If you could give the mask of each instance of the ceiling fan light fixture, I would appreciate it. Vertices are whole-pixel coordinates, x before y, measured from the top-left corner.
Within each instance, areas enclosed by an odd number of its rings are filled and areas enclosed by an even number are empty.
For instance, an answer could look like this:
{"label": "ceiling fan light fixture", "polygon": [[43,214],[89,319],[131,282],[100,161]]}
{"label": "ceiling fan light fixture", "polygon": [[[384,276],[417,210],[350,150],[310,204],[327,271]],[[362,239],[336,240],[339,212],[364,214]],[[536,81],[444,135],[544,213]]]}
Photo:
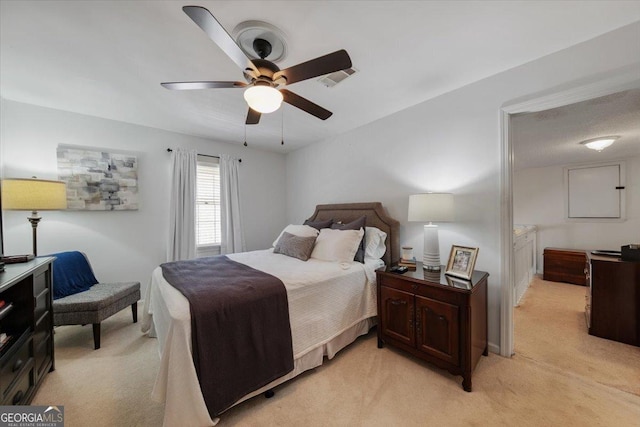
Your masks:
{"label": "ceiling fan light fixture", "polygon": [[587,148],[595,150],[599,152],[613,144],[619,137],[617,136],[610,136],[606,137],[601,137],[587,140],[580,142],[581,145],[585,145]]}
{"label": "ceiling fan light fixture", "polygon": [[284,97],[280,91],[270,86],[256,85],[257,86],[252,86],[245,90],[244,97],[250,108],[261,113],[270,113],[275,111],[280,107]]}

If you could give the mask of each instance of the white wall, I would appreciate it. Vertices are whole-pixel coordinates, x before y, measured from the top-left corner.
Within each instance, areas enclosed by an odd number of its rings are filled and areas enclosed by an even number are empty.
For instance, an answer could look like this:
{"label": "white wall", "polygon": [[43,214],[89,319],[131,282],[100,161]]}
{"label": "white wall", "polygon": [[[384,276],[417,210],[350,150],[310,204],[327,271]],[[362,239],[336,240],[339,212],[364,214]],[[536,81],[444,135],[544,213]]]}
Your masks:
{"label": "white wall", "polygon": [[[196,149],[199,153],[212,155],[227,154],[242,158],[240,169],[240,181],[242,216],[247,249],[251,250],[267,248],[286,223],[285,200],[285,155],[246,148],[239,144],[229,144],[156,129],[4,100],[0,104],[1,131],[0,136],[3,178],[36,176],[43,179],[57,179],[56,149],[59,143],[132,152],[139,157],[139,211],[101,212],[59,211],[41,212],[42,220],[38,227],[38,254],[78,249],[87,253],[98,279],[102,281],[139,281],[145,287],[154,268],[166,260],[171,155],[165,149],[179,147]],[[4,234],[5,254],[32,253],[30,225],[26,219],[29,213],[20,211],[4,211]]]}
{"label": "white wall", "polygon": [[626,222],[578,222],[565,220],[565,205],[564,166],[554,166],[524,169],[513,173],[513,190],[514,224],[535,224],[538,228],[537,237],[538,247],[537,254],[538,272],[543,273],[543,251],[545,247],[554,247],[580,249],[597,249],[620,250],[620,246],[632,243],[640,243],[640,157],[626,158],[626,187],[624,191],[626,195]]}
{"label": "white wall", "polygon": [[476,268],[489,272],[489,339],[492,350],[497,351],[499,345],[501,268],[500,249],[500,180],[501,164],[500,107],[506,103],[560,86],[574,85],[618,73],[620,69],[632,67],[640,72],[640,22],[435,98],[369,124],[353,131],[294,152],[287,156],[287,198],[289,221],[298,221],[311,213],[315,204],[340,202],[381,201],[392,216],[401,221],[401,245],[413,245],[415,254],[422,253],[422,224],[407,223],[408,195],[425,191],[449,191],[455,193],[456,222],[440,225],[440,248],[442,263],[446,262],[452,243],[480,247]]}

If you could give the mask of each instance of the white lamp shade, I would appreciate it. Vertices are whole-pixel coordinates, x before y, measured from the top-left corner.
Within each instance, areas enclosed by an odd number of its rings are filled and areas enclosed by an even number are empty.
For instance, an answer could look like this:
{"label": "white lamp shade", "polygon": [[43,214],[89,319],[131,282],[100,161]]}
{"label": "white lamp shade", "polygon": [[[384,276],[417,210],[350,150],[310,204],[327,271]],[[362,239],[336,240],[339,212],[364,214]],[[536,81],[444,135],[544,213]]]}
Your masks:
{"label": "white lamp shade", "polygon": [[244,97],[250,108],[261,113],[270,113],[276,111],[280,106],[283,100],[283,96],[281,92],[273,87],[260,85],[262,86],[252,86],[245,90]]}
{"label": "white lamp shade", "polygon": [[66,185],[63,181],[56,181],[33,179],[24,179],[13,178],[2,180],[2,208],[8,210],[24,210],[28,211],[61,210],[67,208]]}
{"label": "white lamp shade", "polygon": [[408,220],[418,222],[448,222],[453,221],[454,214],[453,201],[453,194],[449,193],[424,193],[422,194],[410,195],[409,201]]}

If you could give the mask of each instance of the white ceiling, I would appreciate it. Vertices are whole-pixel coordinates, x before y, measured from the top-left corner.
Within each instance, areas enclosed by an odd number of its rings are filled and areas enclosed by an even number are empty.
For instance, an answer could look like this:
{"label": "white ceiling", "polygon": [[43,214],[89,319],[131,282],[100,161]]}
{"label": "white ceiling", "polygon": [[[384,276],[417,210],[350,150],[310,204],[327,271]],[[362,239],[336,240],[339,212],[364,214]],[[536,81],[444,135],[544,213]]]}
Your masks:
{"label": "white ceiling", "polygon": [[[520,169],[558,165],[617,160],[640,155],[640,89],[634,89],[544,111],[513,115],[510,122],[514,156],[514,170]],[[587,148],[579,143],[584,140],[606,136],[619,136],[614,144],[600,152]]]}
{"label": "white ceiling", "polygon": [[240,69],[180,10],[185,3],[207,7],[229,32],[243,20],[263,20],[278,27],[286,34],[289,53],[280,69],[344,48],[348,51],[358,73],[331,89],[314,80],[296,83],[287,88],[334,112],[334,116],[323,122],[286,104],[284,108],[284,147],[280,146],[281,112],[264,115],[259,125],[246,127],[249,145],[282,153],[340,134],[454,89],[640,20],[640,2],[630,1],[479,2],[475,1],[194,1],[0,1],[0,96],[7,99],[241,144],[244,139],[246,107],[241,90],[168,91],[159,82],[198,80],[242,80]]}

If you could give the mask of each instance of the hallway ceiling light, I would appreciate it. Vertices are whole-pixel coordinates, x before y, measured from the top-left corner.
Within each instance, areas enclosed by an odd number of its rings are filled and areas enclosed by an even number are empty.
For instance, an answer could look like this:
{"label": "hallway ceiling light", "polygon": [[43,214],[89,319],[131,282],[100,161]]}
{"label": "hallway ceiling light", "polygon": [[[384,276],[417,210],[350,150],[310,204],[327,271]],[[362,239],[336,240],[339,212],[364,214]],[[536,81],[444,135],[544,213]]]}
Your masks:
{"label": "hallway ceiling light", "polygon": [[620,136],[608,136],[606,137],[601,137],[587,140],[580,142],[581,145],[585,145],[587,148],[595,150],[599,152],[613,144]]}

